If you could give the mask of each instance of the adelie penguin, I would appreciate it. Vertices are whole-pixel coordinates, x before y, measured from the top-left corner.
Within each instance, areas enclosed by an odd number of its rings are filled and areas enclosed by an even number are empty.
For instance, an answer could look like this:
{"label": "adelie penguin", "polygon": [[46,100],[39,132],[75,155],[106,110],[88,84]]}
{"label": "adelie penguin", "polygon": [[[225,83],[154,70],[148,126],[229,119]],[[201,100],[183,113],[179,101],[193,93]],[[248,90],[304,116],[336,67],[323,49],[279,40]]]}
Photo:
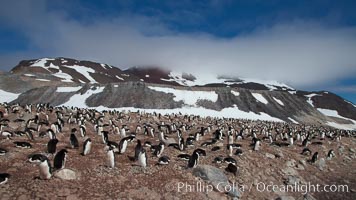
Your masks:
{"label": "adelie penguin", "polygon": [[65,149],[63,149],[58,152],[57,153],[54,158],[54,168],[57,169],[61,169],[65,168],[66,158],[67,160],[67,155],[68,151]]}
{"label": "adelie penguin", "polygon": [[158,157],[160,157],[164,150],[164,144],[162,142],[157,146],[156,147],[156,148],[154,152],[154,155]]}
{"label": "adelie penguin", "polygon": [[142,149],[138,156],[138,164],[142,167],[146,168],[148,165],[148,159],[147,154],[145,150],[145,149],[142,148]]}
{"label": "adelie penguin", "polygon": [[318,157],[318,152],[315,152],[312,157],[311,162],[311,163],[315,163],[317,161]]}
{"label": "adelie penguin", "polygon": [[41,158],[39,163],[38,165],[39,167],[40,179],[47,180],[51,178],[52,176],[52,168],[49,161],[47,157],[42,157],[44,158]]}
{"label": "adelie penguin", "polygon": [[47,152],[50,154],[54,154],[56,151],[56,146],[58,142],[58,139],[51,139],[47,144]]}
{"label": "adelie penguin", "polygon": [[33,163],[40,163],[43,159],[47,158],[45,155],[41,154],[32,154],[28,156],[28,162]]}
{"label": "adelie penguin", "polygon": [[226,166],[225,171],[229,172],[234,174],[235,177],[237,174],[238,169],[237,168],[235,164],[229,163],[227,167]]}
{"label": "adelie penguin", "polygon": [[170,161],[170,158],[167,156],[164,156],[160,157],[157,164],[162,165],[168,165]]}
{"label": "adelie penguin", "polygon": [[10,177],[10,174],[6,173],[0,173],[0,185],[2,185],[6,183],[6,181],[7,183]]}
{"label": "adelie penguin", "polygon": [[199,160],[199,156],[200,156],[197,150],[195,150],[191,156],[190,156],[187,167],[190,168],[195,168],[198,164]]}
{"label": "adelie penguin", "polygon": [[107,166],[110,168],[114,168],[115,166],[115,159],[114,152],[112,147],[109,147],[109,148],[106,153],[107,157]]}
{"label": "adelie penguin", "polygon": [[30,143],[26,142],[15,142],[13,143],[17,146],[15,147],[22,148],[32,148],[32,145]]}
{"label": "adelie penguin", "polygon": [[335,157],[335,154],[333,150],[332,149],[330,150],[329,151],[327,155],[327,159],[330,160]]}
{"label": "adelie penguin", "polygon": [[102,143],[105,144],[109,141],[108,134],[108,132],[106,131],[102,131],[102,135],[101,133],[102,139]]}
{"label": "adelie penguin", "polygon": [[86,156],[84,155],[88,155],[90,153],[91,149],[92,142],[90,138],[89,138],[85,140],[83,146],[83,151],[81,155]]}
{"label": "adelie penguin", "polygon": [[4,156],[8,151],[6,149],[0,148],[0,156]]}
{"label": "adelie penguin", "polygon": [[79,143],[77,138],[74,133],[71,133],[70,138],[70,142],[71,148],[79,148]]}
{"label": "adelie penguin", "polygon": [[140,140],[137,140],[137,145],[135,147],[135,151],[134,160],[136,161],[137,160],[139,155],[143,148]]}
{"label": "adelie penguin", "polygon": [[126,151],[129,139],[130,138],[126,137],[122,139],[121,139],[119,143],[119,153],[122,154],[126,152],[124,151]]}

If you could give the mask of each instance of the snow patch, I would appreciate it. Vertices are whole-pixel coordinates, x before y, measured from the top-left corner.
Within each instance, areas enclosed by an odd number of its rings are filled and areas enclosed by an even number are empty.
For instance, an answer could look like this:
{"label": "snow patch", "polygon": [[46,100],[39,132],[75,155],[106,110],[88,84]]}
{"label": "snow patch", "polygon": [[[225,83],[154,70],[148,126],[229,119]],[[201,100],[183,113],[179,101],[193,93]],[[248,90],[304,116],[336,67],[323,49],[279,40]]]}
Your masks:
{"label": "snow patch", "polygon": [[120,80],[124,81],[124,79],[120,77],[117,75],[116,74],[116,78]]}
{"label": "snow patch", "polygon": [[353,122],[350,124],[342,124],[334,122],[329,122],[329,120],[326,124],[333,127],[341,129],[350,130],[356,130],[356,121],[352,119],[344,117],[338,114],[339,113],[335,110],[326,109],[318,108],[317,108],[318,111],[327,116],[329,116],[343,119]]}
{"label": "snow patch", "polygon": [[200,100],[209,100],[213,102],[216,102],[218,98],[218,95],[214,92],[216,91],[195,91],[181,90],[170,88],[158,87],[148,86],[148,88],[149,88],[156,91],[168,93],[172,93],[175,97],[174,98],[175,101],[182,101],[186,104],[195,106],[199,99]]}
{"label": "snow patch", "polygon": [[294,95],[295,94],[298,92],[294,91],[288,91],[289,93]]}
{"label": "snow patch", "polygon": [[24,76],[33,77],[35,77],[35,75],[31,74],[24,74]]}
{"label": "snow patch", "polygon": [[71,107],[71,106],[83,108],[88,108],[88,107],[85,101],[87,101],[85,100],[91,96],[91,95],[103,92],[103,91],[105,87],[96,87],[96,89],[93,85],[90,89],[83,94],[76,94],[71,97],[67,102],[59,106],[66,106]]}
{"label": "snow patch", "polygon": [[8,92],[0,89],[0,103],[9,102],[13,101],[13,100],[17,99],[20,94]]}
{"label": "snow patch", "polygon": [[146,78],[149,78],[151,76],[149,75],[145,75]]}
{"label": "snow patch", "polygon": [[268,103],[267,99],[264,98],[262,94],[256,93],[251,93],[254,98],[258,101],[265,104],[269,104]]}
{"label": "snow patch", "polygon": [[80,86],[76,86],[78,87],[57,87],[56,93],[57,92],[75,92],[81,89],[83,87]]}
{"label": "snow patch", "polygon": [[320,96],[320,95],[313,93],[308,95],[303,95],[308,98],[307,101],[313,108],[314,106],[313,102],[311,98],[314,96]]}
{"label": "snow patch", "polygon": [[288,117],[289,120],[296,124],[299,124],[297,121],[290,117]]}
{"label": "snow patch", "polygon": [[48,82],[51,80],[45,79],[36,79],[35,80]]}
{"label": "snow patch", "polygon": [[91,77],[90,73],[95,73],[95,70],[87,67],[78,65],[69,66],[65,65],[67,66],[64,66],[75,70],[79,73],[80,73],[85,77],[92,83],[97,83],[97,81]]}
{"label": "snow patch", "polygon": [[236,96],[239,96],[241,94],[239,92],[232,90],[231,89],[231,93]]}
{"label": "snow patch", "polygon": [[283,106],[284,106],[284,103],[280,100],[274,97],[272,98],[279,104]]}

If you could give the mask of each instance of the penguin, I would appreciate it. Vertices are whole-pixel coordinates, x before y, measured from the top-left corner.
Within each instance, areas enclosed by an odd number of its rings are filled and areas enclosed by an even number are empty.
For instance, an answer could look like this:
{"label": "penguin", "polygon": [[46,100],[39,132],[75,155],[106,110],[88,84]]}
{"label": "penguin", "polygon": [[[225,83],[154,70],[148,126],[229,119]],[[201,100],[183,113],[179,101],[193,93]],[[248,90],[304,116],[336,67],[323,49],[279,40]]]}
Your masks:
{"label": "penguin", "polygon": [[314,163],[317,161],[318,157],[318,152],[315,152],[312,157],[311,162]]}
{"label": "penguin", "polygon": [[33,137],[32,129],[30,128],[26,128],[25,133],[29,140],[32,141],[34,140],[34,135]]}
{"label": "penguin", "polygon": [[83,151],[81,155],[82,155],[84,156],[89,154],[91,150],[91,148],[92,142],[90,138],[89,138],[85,140],[83,144]]}
{"label": "penguin", "polygon": [[226,157],[225,159],[224,157],[224,162],[230,164],[230,163],[236,165],[237,162],[234,158],[230,157]]}
{"label": "penguin", "polygon": [[215,163],[219,164],[223,162],[224,158],[222,156],[218,156],[214,158],[213,163]]}
{"label": "penguin", "polygon": [[146,150],[142,148],[141,151],[138,156],[138,163],[141,167],[146,168],[148,164],[148,160],[146,152]]}
{"label": "penguin", "polygon": [[47,132],[47,133],[49,137],[49,139],[55,139],[56,138],[56,134],[55,133],[52,129],[48,129]]}
{"label": "penguin", "polygon": [[58,142],[58,139],[55,138],[55,139],[48,140],[50,141],[47,143],[47,152],[51,154],[54,154],[56,151],[56,146]]}
{"label": "penguin", "polygon": [[301,154],[303,155],[307,155],[307,156],[311,155],[312,152],[311,151],[309,148],[305,148],[303,149]]}
{"label": "penguin", "polygon": [[180,137],[178,141],[179,143],[178,142],[179,148],[180,151],[184,151],[185,150],[184,139],[183,137]]}
{"label": "penguin", "polygon": [[6,181],[7,183],[10,177],[10,174],[6,173],[0,173],[0,185],[2,185],[6,183]]}
{"label": "penguin", "polygon": [[150,141],[146,141],[144,144],[145,147],[152,147],[152,143]]}
{"label": "penguin", "polygon": [[53,163],[54,161],[54,168],[57,169],[61,169],[65,168],[66,158],[67,160],[67,155],[68,151],[65,149],[63,149],[58,152],[57,153],[54,158]]}
{"label": "penguin", "polygon": [[177,157],[183,160],[188,161],[189,160],[191,156],[188,154],[179,154]]}
{"label": "penguin", "polygon": [[194,146],[194,141],[196,140],[192,137],[188,137],[186,141],[186,146]]}
{"label": "penguin", "polygon": [[237,174],[237,168],[235,164],[231,163],[229,163],[227,167],[226,166],[225,171],[229,172],[234,174],[235,177]]}
{"label": "penguin", "polygon": [[39,167],[40,179],[47,180],[51,178],[52,176],[52,168],[49,161],[47,157],[42,157],[44,158],[41,158],[39,163],[38,165]]}
{"label": "penguin", "polygon": [[106,145],[106,149],[111,148],[109,147],[113,148],[114,153],[115,152],[119,152],[119,148],[120,150],[119,145],[120,144],[116,144],[118,143],[112,141],[108,141]]}
{"label": "penguin", "polygon": [[134,159],[137,160],[139,155],[142,150],[142,148],[143,148],[140,140],[137,140],[137,145],[135,147],[135,152]]}
{"label": "penguin", "polygon": [[167,156],[164,156],[160,157],[157,164],[162,165],[168,165],[170,161],[170,158]]}
{"label": "penguin", "polygon": [[86,129],[84,125],[80,125],[79,129],[80,131],[81,136],[84,137],[86,136]]}
{"label": "penguin", "polygon": [[329,160],[333,158],[334,156],[335,158],[335,154],[333,150],[332,149],[330,150],[329,151],[327,155],[327,159]]}
{"label": "penguin", "polygon": [[227,146],[228,156],[230,156],[230,158],[233,154],[233,149],[232,145],[228,144]]}
{"label": "penguin", "polygon": [[105,144],[106,144],[109,139],[108,138],[108,132],[106,131],[102,131],[102,135],[101,133],[102,139],[102,143]]}
{"label": "penguin", "polygon": [[77,138],[75,134],[73,133],[71,133],[70,138],[70,142],[71,148],[79,148],[79,143]]}
{"label": "penguin", "polygon": [[235,155],[241,156],[243,153],[242,149],[238,148],[237,150],[236,148]]}
{"label": "penguin", "polygon": [[194,168],[198,165],[199,159],[199,153],[195,150],[191,156],[190,156],[187,167],[190,168]]}
{"label": "penguin", "polygon": [[233,133],[230,131],[228,131],[228,144],[233,144],[234,140]]}
{"label": "penguin", "polygon": [[32,145],[30,143],[26,142],[17,142],[19,141],[13,143],[17,146],[15,147],[22,148],[32,148]]}
{"label": "penguin", "polygon": [[155,149],[154,154],[156,157],[160,157],[164,150],[164,143],[160,142],[160,143]]}
{"label": "penguin", "polygon": [[128,141],[129,140],[126,136],[125,138],[121,139],[119,143],[119,153],[121,154],[125,153],[126,149],[127,149]]}
{"label": "penguin", "polygon": [[112,147],[109,147],[109,148],[106,153],[107,155],[107,166],[110,168],[114,168],[115,166],[115,161],[114,152]]}
{"label": "penguin", "polygon": [[40,154],[32,154],[28,156],[28,162],[35,163],[40,163],[41,161],[42,160],[48,157],[44,156],[46,155]]}
{"label": "penguin", "polygon": [[256,139],[254,143],[254,149],[252,150],[256,151],[260,151],[259,150],[261,146],[261,142],[260,139],[254,138],[255,139]]}
{"label": "penguin", "polygon": [[201,157],[202,156],[206,156],[206,151],[202,149],[199,148],[195,150],[199,155]]}
{"label": "penguin", "polygon": [[0,148],[0,156],[4,156],[8,151],[6,149]]}

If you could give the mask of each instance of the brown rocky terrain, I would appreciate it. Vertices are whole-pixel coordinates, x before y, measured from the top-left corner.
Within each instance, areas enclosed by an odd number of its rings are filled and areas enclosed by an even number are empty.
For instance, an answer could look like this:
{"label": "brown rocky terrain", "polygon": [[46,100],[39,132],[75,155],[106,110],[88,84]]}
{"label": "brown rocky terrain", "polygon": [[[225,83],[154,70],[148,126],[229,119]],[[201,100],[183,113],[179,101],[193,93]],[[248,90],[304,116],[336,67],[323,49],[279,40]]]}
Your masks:
{"label": "brown rocky terrain", "polygon": [[[246,126],[254,127],[258,130],[264,126],[272,126],[281,127],[287,124],[258,121],[249,121],[241,120],[227,121],[208,118],[201,118],[176,115],[158,117],[150,114],[129,113],[125,114],[112,114],[104,112],[104,118],[100,123],[107,124],[111,118],[117,126],[126,125],[130,132],[135,132],[137,125],[149,124],[157,129],[155,138],[137,131],[136,138],[143,142],[148,141],[158,145],[158,129],[157,124],[166,123],[186,124],[193,127],[182,134],[184,138],[199,131],[201,126],[206,127],[210,125],[213,128],[191,147],[182,152],[166,145],[163,155],[169,156],[171,160],[167,166],[156,165],[158,159],[150,153],[149,147],[145,147],[148,153],[148,166],[145,170],[127,157],[134,155],[134,149],[136,141],[129,143],[127,151],[123,154],[115,154],[115,160],[116,167],[112,169],[106,167],[106,156],[101,137],[94,132],[93,121],[86,121],[87,135],[94,141],[91,153],[86,156],[80,156],[84,139],[77,133],[80,145],[80,149],[70,149],[69,144],[69,136],[71,128],[78,128],[78,124],[65,124],[62,132],[57,135],[58,140],[57,151],[65,147],[69,151],[66,168],[75,171],[74,180],[64,180],[55,176],[48,180],[37,179],[39,175],[38,166],[27,161],[27,156],[33,153],[45,153],[48,136],[41,138],[35,133],[35,140],[31,141],[25,136],[13,136],[10,140],[2,137],[0,141],[0,147],[9,150],[4,156],[0,156],[0,173],[9,173],[11,176],[8,182],[0,186],[0,199],[168,199],[232,199],[256,199],[354,199],[356,190],[355,132],[348,132],[349,136],[343,131],[326,128],[325,130],[342,134],[341,142],[329,137],[322,141],[317,134],[311,141],[313,143],[308,146],[312,152],[319,152],[318,162],[314,164],[307,162],[312,157],[301,155],[302,150],[301,141],[297,141],[293,146],[285,146],[279,147],[268,143],[258,131],[258,137],[262,139],[262,148],[258,151],[253,151],[250,146],[251,138],[246,134],[244,140],[235,140],[235,143],[241,144],[243,155],[233,157],[237,162],[238,172],[236,176],[224,170],[227,164],[217,164],[212,162],[216,156],[227,157],[226,147],[227,141],[224,139],[209,147],[201,147],[201,143],[212,140],[213,133],[217,128],[232,125],[237,131]],[[212,166],[227,177],[230,182],[244,187],[233,195],[215,190],[207,192],[197,188],[196,184],[209,185],[210,183],[196,176],[197,172],[207,166]],[[257,187],[263,183],[284,186],[295,183],[303,184],[307,183],[325,185],[347,185],[349,192],[310,192],[306,196],[299,192],[277,192],[258,191]],[[13,121],[19,117],[25,120],[35,117],[36,112],[34,108],[31,113],[26,113],[21,107],[18,112],[5,115],[2,120],[1,124],[9,124],[3,129],[8,131],[25,130],[25,123]],[[200,158],[198,167],[194,169],[187,169],[187,161],[180,160],[176,156],[182,153],[190,154],[197,148],[205,149],[207,155]],[[16,148],[13,141],[26,141],[31,143],[33,147],[29,149]],[[44,110],[40,115],[40,120],[44,120],[46,113],[49,117],[49,122],[56,122],[56,115],[48,110]],[[121,137],[113,133],[111,125],[104,128],[109,132],[109,140],[119,142]],[[336,157],[329,160],[325,158],[331,148],[335,151]],[[74,110],[66,109],[60,110],[64,115],[65,121]],[[304,126],[288,124],[289,127],[298,130]],[[175,132],[166,135],[177,140]],[[215,146],[222,147],[217,151],[210,151]],[[49,127],[43,125],[40,131],[46,131]],[[95,118],[99,117],[102,113],[96,112]],[[324,130],[317,127],[310,127],[315,130]],[[53,163],[53,156],[49,154],[49,159]],[[0,109],[5,114],[3,104]]]}

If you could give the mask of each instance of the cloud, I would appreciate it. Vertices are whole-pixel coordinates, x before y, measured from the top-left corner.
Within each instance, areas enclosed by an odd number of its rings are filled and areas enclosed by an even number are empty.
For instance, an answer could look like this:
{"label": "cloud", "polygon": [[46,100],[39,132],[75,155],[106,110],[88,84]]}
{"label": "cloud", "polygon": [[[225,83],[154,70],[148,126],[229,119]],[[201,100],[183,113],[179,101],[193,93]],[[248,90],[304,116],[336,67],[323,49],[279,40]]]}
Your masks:
{"label": "cloud", "polygon": [[[19,7],[15,5],[7,7],[6,12],[1,9],[0,18],[8,22],[14,28],[22,32],[37,49],[36,52],[27,51],[16,54],[26,57],[33,55],[52,56],[62,56],[103,62],[123,68],[127,68],[133,66],[154,65],[181,71],[204,74],[215,74],[276,80],[287,83],[298,88],[308,87],[332,82],[356,73],[356,28],[352,27],[326,27],[319,23],[297,20],[287,24],[279,23],[266,27],[258,27],[253,31],[231,38],[221,38],[205,33],[181,33],[171,29],[162,19],[129,13],[103,20],[100,16],[89,23],[84,23],[69,17],[64,13],[49,11],[43,2]],[[9,11],[18,9],[17,16]],[[0,57],[6,60],[4,55]],[[18,57],[19,61],[24,57]]]}

